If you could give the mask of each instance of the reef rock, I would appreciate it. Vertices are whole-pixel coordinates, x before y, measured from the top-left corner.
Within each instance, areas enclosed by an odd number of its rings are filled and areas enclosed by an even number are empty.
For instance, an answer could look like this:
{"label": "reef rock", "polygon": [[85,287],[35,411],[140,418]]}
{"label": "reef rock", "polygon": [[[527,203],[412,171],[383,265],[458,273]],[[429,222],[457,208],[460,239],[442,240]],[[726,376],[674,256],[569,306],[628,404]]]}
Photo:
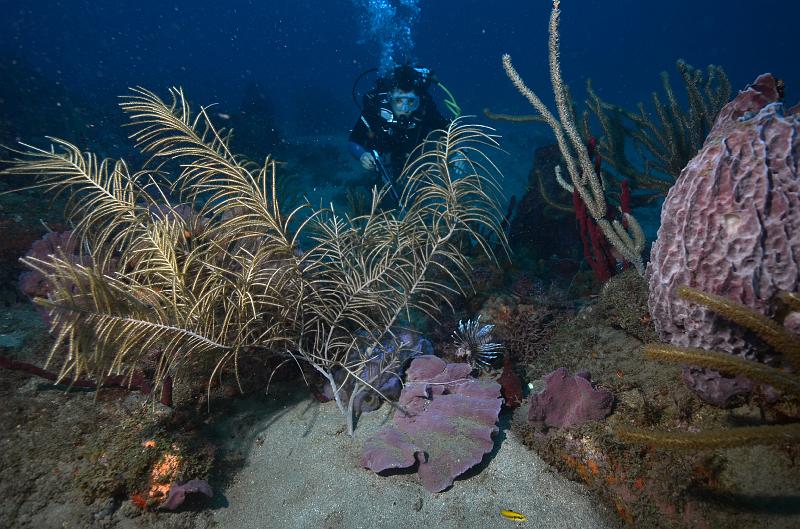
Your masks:
{"label": "reef rock", "polygon": [[800,179],[797,174],[800,163],[800,115],[787,112],[780,101],[779,86],[772,74],[764,74],[722,109],[700,152],[689,162],[668,194],[661,213],[661,223],[647,270],[649,289],[648,306],[660,338],[673,344],[721,351],[752,359],[759,359],[759,353],[746,338],[745,331],[702,306],[677,298],[675,288],[684,285],[738,302],[771,316],[773,298],[780,291],[797,292],[800,288]]}
{"label": "reef rock", "polygon": [[519,376],[514,370],[509,353],[505,353],[504,356],[503,370],[497,380],[501,387],[501,394],[504,400],[504,406],[509,409],[515,409],[520,406],[524,398],[524,393],[521,380]]}
{"label": "reef rock", "polygon": [[732,376],[720,373],[714,370],[688,366],[682,369],[681,377],[687,387],[691,388],[703,401],[721,408],[728,408],[740,404],[740,398],[750,394],[755,386],[751,380],[741,375]]}
{"label": "reef rock", "polygon": [[455,478],[477,464],[493,447],[492,435],[498,430],[496,423],[501,408],[500,385],[495,382],[470,378],[471,366],[465,363],[448,364],[436,356],[426,355],[414,358],[407,372],[408,377],[398,403],[408,414],[396,413],[393,426],[384,428],[366,441],[362,454],[361,464],[375,472],[410,467],[419,462],[418,472],[425,488],[432,492],[439,492],[451,486]]}

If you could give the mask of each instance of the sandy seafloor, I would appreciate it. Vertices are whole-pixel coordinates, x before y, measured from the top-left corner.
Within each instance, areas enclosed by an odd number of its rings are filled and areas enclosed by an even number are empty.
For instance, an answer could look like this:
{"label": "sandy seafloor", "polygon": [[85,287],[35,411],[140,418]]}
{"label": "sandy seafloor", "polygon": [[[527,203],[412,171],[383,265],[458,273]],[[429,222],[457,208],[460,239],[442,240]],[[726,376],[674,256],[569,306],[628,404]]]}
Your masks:
{"label": "sandy seafloor", "polygon": [[[503,429],[496,436],[495,451],[485,457],[480,466],[443,493],[429,493],[420,483],[416,474],[377,475],[359,465],[360,448],[368,436],[391,421],[391,408],[387,406],[362,417],[352,438],[344,431],[343,418],[335,404],[302,399],[281,407],[254,424],[251,431],[235,438],[253,440],[246,463],[224,492],[226,506],[215,510],[213,517],[219,528],[242,529],[305,528],[326,529],[362,529],[428,527],[443,529],[513,527],[552,529],[617,527],[607,509],[585,491],[581,485],[565,479]],[[523,524],[503,518],[500,509],[512,509],[525,515],[528,521]]]}

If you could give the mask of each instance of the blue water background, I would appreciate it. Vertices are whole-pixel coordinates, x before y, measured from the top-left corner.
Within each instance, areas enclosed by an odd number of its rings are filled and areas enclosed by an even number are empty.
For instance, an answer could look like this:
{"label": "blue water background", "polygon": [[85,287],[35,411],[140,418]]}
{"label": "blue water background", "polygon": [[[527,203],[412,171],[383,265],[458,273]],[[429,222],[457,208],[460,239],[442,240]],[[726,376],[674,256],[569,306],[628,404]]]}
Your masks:
{"label": "blue water background", "polygon": [[[355,77],[378,64],[379,46],[365,39],[365,13],[355,7],[403,2],[419,5],[420,12],[411,29],[412,57],[433,69],[456,96],[465,114],[479,115],[486,106],[497,112],[528,113],[532,110],[507,79],[500,62],[501,54],[508,52],[526,81],[546,102],[553,104],[548,74],[547,31],[551,2],[523,0],[488,2],[484,0],[375,0],[165,1],[74,1],[48,2],[0,1],[0,75],[14,78],[0,81],[0,144],[24,140],[41,146],[45,134],[57,135],[108,157],[134,157],[121,125],[126,118],[114,105],[130,86],[142,85],[164,96],[169,86],[181,86],[194,104],[215,104],[213,115],[224,126],[235,126],[234,148],[256,159],[270,152],[285,160],[284,147],[303,138],[323,137],[341,153],[336,171],[361,170],[346,155],[346,137],[358,114],[351,92]],[[652,90],[661,91],[660,71],[668,71],[680,98],[685,96],[674,64],[679,57],[699,68],[715,63],[726,69],[735,93],[762,72],[771,72],[786,81],[788,103],[800,101],[800,84],[796,40],[800,3],[783,0],[675,0],[667,2],[632,0],[565,0],[562,4],[561,38],[563,75],[580,107],[587,77],[604,100],[632,109],[638,101],[649,102]],[[543,125],[490,123],[498,128],[507,153],[496,160],[505,175],[505,196],[523,194],[535,147],[552,142],[551,132]],[[260,116],[225,122],[224,117],[236,114],[252,88],[264,95]],[[658,205],[637,213],[650,240],[654,239],[659,219]],[[342,198],[347,176],[331,179],[328,194],[310,198],[325,202]],[[332,157],[319,148],[321,155],[305,164],[326,165]],[[70,112],[66,107],[89,108],[70,120],[59,119]],[[367,76],[359,88],[366,91],[375,78]],[[308,194],[323,192],[311,183]],[[326,167],[316,167],[317,174],[324,175]]]}
{"label": "blue water background", "polygon": [[[247,82],[253,79],[269,89],[283,130],[309,131],[323,127],[346,134],[357,113],[350,96],[352,81],[362,70],[376,65],[376,48],[358,43],[359,17],[351,0],[189,1],[137,1],[125,2],[68,1],[50,2],[0,2],[0,59],[23,61],[40,74],[98,105],[112,104],[129,86],[142,85],[160,92],[172,85],[182,85],[196,102],[216,102],[224,109],[238,104]],[[786,80],[789,99],[800,97],[800,70],[797,59],[796,23],[800,18],[800,2],[725,0],[702,1],[676,0],[668,2],[567,0],[562,3],[562,65],[565,78],[579,97],[585,79],[591,77],[601,97],[624,105],[648,99],[650,91],[659,87],[659,71],[666,70],[676,77],[675,60],[681,58],[696,66],[718,64],[724,66],[736,90],[760,73],[770,71]],[[416,57],[434,69],[456,95],[467,113],[478,113],[485,105],[500,110],[527,112],[526,103],[513,90],[500,67],[500,55],[508,51],[531,87],[545,96],[549,95],[546,40],[549,1],[420,0],[421,14],[413,30]]]}

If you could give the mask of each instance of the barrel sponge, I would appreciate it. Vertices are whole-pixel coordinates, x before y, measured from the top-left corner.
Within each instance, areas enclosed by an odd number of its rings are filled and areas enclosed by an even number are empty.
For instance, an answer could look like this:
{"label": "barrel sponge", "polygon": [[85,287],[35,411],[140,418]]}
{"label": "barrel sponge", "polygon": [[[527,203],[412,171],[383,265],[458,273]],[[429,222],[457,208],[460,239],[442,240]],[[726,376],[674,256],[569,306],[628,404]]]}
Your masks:
{"label": "barrel sponge", "polygon": [[798,292],[800,284],[800,179],[797,174],[800,163],[800,115],[785,111],[780,99],[780,85],[771,74],[764,74],[722,109],[702,148],[684,169],[667,196],[661,215],[661,223],[647,270],[650,312],[661,339],[674,345],[710,349],[754,359],[760,356],[744,331],[701,305],[676,295],[676,288],[685,286],[724,297],[752,308],[767,316],[773,316],[774,299],[779,292]]}

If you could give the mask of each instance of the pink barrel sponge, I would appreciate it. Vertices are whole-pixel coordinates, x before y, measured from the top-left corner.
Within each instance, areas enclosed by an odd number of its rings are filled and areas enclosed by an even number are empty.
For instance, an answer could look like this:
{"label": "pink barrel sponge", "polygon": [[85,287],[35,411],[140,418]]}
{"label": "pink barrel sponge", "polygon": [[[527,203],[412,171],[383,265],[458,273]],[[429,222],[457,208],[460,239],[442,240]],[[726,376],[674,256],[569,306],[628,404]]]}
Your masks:
{"label": "pink barrel sponge", "polygon": [[668,194],[661,215],[661,223],[647,270],[650,312],[660,337],[674,345],[716,350],[753,359],[760,357],[744,331],[703,307],[676,297],[675,288],[684,285],[741,303],[770,316],[775,295],[781,291],[796,292],[800,289],[800,179],[797,174],[800,163],[800,116],[784,110],[779,85],[771,74],[764,74],[722,109],[700,152],[689,162]]}

